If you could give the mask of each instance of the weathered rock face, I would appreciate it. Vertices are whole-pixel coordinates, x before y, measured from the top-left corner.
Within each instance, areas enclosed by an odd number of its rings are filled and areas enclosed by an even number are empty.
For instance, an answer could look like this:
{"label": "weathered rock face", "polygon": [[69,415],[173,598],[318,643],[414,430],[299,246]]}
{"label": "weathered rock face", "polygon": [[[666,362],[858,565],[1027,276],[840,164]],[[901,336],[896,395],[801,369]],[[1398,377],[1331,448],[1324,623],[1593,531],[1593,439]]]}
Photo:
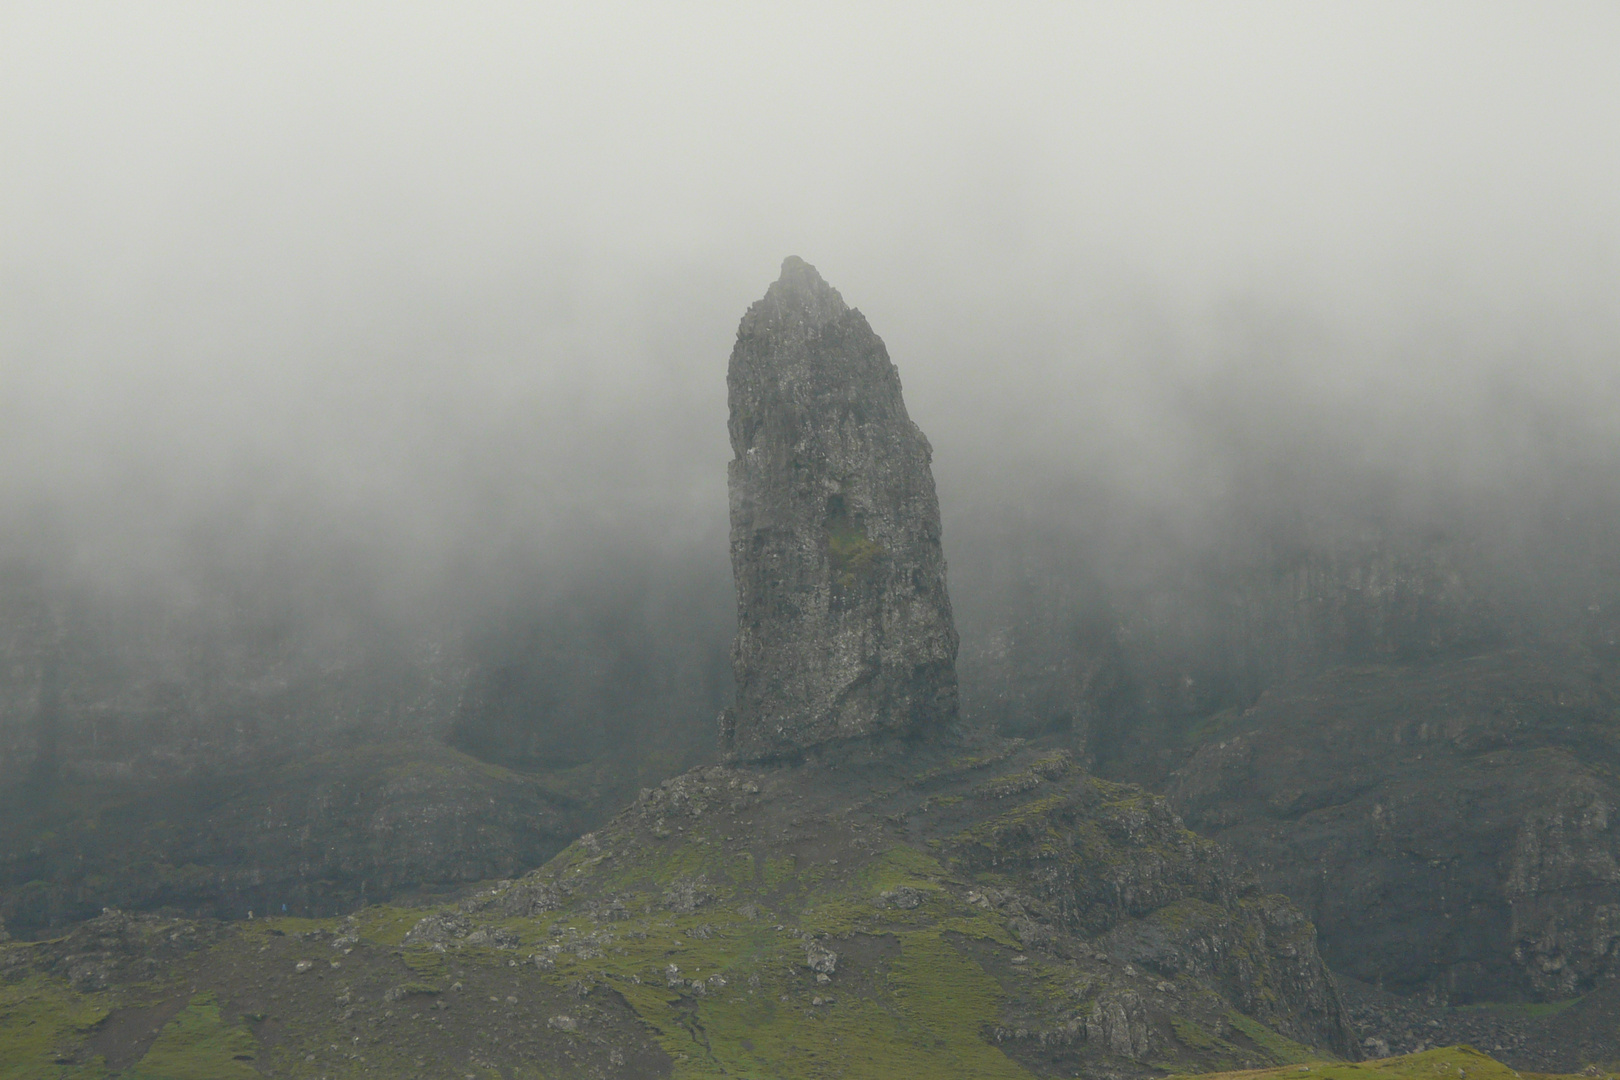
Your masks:
{"label": "weathered rock face", "polygon": [[907,738],[952,727],[957,719],[956,634],[946,588],[937,498],[930,469],[931,447],[905,410],[898,373],[867,321],[800,258],[787,259],[780,278],[743,318],[728,370],[730,421],[731,554],[738,595],[739,629],[732,652],[738,699],[721,721],[722,752],[741,761],[788,758],[819,747],[865,739]]}

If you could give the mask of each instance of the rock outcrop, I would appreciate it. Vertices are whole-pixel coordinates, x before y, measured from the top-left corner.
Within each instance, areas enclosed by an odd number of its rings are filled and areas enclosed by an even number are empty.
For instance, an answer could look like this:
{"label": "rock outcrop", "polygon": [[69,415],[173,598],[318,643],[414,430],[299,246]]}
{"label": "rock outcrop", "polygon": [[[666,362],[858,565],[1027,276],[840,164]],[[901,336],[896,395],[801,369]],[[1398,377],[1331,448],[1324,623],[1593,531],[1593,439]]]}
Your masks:
{"label": "rock outcrop", "polygon": [[929,443],[906,413],[897,371],[869,323],[805,262],[789,257],[779,279],[743,318],[729,365],[731,550],[740,624],[732,653],[738,698],[721,719],[721,750],[733,760],[786,759],[836,744],[909,738],[954,727],[958,705],[954,665],[958,642],[947,592]]}

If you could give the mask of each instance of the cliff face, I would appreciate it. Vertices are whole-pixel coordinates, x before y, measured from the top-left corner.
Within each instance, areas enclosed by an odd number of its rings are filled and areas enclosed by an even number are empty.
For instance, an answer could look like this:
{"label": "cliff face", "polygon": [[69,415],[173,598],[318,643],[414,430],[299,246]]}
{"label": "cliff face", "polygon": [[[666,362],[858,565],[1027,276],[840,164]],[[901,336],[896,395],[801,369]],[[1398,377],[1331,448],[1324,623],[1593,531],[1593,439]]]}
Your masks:
{"label": "cliff face", "polygon": [[1440,1003],[1506,999],[1561,1000],[1588,993],[1620,976],[1615,914],[1620,855],[1614,808],[1620,806],[1613,670],[1583,649],[1501,650],[1423,666],[1377,665],[1346,667],[1275,687],[1249,709],[1219,714],[1197,732],[1197,749],[1169,783],[1170,799],[1192,826],[1234,848],[1259,869],[1266,886],[1293,897],[1316,921],[1327,958],[1339,972]]}
{"label": "cliff face", "polygon": [[[966,722],[995,723],[1003,733],[1061,738],[1090,757],[1099,773],[1163,790],[1191,827],[1235,849],[1269,889],[1287,895],[1315,922],[1324,956],[1335,971],[1437,1012],[1418,1028],[1367,1021],[1392,1050],[1411,1050],[1447,1027],[1445,1004],[1562,1000],[1602,992],[1620,973],[1615,917],[1620,894],[1620,844],[1616,831],[1620,654],[1611,586],[1572,599],[1598,559],[1570,555],[1537,570],[1508,556],[1476,521],[1433,532],[1394,522],[1288,530],[1257,525],[1254,536],[1216,544],[1203,564],[1144,524],[1132,556],[1082,530],[1106,514],[1084,503],[1043,533],[1014,515],[995,532],[973,518],[953,528],[953,559],[969,589],[957,591],[964,641],[961,674]],[[1506,1033],[1481,1043],[1530,1055]],[[1484,1038],[1455,1026],[1446,1042]]]}
{"label": "cliff face", "polygon": [[869,323],[805,262],[789,257],[780,278],[743,318],[728,370],[730,417],[731,554],[738,595],[738,631],[733,651],[737,704],[722,717],[721,750],[738,761],[789,758],[817,748],[856,740],[911,737],[952,727],[958,717],[955,660],[958,642],[946,589],[938,504],[930,468],[931,447],[906,412],[897,371]]}
{"label": "cliff face", "polygon": [[463,660],[450,649],[412,649],[351,634],[317,652],[308,640],[214,606],[110,598],[19,561],[0,563],[0,916],[21,939],[49,935],[108,906],[240,918],[249,910],[325,914],[408,890],[515,873],[552,855],[623,800],[595,767],[525,776],[473,760],[438,739],[464,692]]}
{"label": "cliff face", "polygon": [[325,913],[406,891],[518,872],[543,860],[620,807],[641,786],[713,756],[712,720],[730,691],[725,648],[732,629],[732,600],[722,559],[709,559],[702,576],[677,565],[662,591],[642,578],[609,595],[512,598],[509,617],[489,619],[464,636],[450,619],[408,627],[345,619],[342,599],[314,609],[279,606],[280,596],[239,595],[202,583],[192,590],[119,592],[76,577],[47,558],[0,558],[0,915],[20,939],[50,934],[107,906],[237,917],[249,910]]}
{"label": "cliff face", "polygon": [[256,770],[172,778],[166,782],[60,782],[29,804],[5,801],[0,819],[0,917],[22,936],[45,937],[108,906],[139,910],[161,909],[222,918],[244,918],[249,911],[328,915],[394,895],[513,873],[552,856],[590,823],[589,810],[550,782],[483,763],[435,742],[378,743],[316,752],[305,759],[265,764]]}
{"label": "cliff face", "polygon": [[[1266,689],[1346,663],[1423,664],[1499,646],[1518,629],[1478,584],[1487,574],[1454,545],[1378,536],[1353,544],[1323,540],[1291,552],[1252,551],[1204,565],[1182,554],[1160,555],[1150,572],[1122,573],[1086,536],[1023,525],[999,533],[970,518],[952,549],[973,588],[958,603],[965,643],[959,664],[966,721],[1025,738],[1063,729],[1109,776],[1157,786],[1181,763],[1186,731],[1217,711],[1251,706]],[[1085,509],[1106,519],[1109,506]]]}

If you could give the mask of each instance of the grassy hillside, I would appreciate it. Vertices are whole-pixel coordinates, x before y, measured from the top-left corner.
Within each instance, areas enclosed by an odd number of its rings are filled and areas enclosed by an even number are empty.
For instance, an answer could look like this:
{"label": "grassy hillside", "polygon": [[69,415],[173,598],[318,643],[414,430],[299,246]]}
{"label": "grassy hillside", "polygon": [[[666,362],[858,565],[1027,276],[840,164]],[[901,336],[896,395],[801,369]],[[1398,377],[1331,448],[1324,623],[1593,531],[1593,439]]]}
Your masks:
{"label": "grassy hillside", "polygon": [[[1315,1061],[1294,1066],[1235,1072],[1205,1074],[1200,1080],[1335,1080],[1498,1080],[1550,1080],[1562,1074],[1519,1072],[1468,1046],[1454,1046],[1357,1063]],[[1579,1076],[1612,1078],[1612,1071],[1592,1068]]]}

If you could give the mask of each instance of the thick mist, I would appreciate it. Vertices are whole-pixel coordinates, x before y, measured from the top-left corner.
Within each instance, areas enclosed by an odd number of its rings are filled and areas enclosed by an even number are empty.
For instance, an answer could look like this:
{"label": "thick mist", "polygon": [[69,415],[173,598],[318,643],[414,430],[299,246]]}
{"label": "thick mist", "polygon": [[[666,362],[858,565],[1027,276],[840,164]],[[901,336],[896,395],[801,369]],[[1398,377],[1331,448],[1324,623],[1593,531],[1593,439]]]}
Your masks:
{"label": "thick mist", "polygon": [[[90,717],[127,717],[118,745],[255,745],[281,723],[325,732],[367,719],[526,765],[575,764],[646,740],[669,768],[709,754],[708,724],[728,693],[724,366],[738,319],[789,253],[804,256],[869,317],[900,369],[912,414],[933,442],[970,707],[997,723],[996,679],[1061,667],[1055,697],[1096,697],[1080,667],[1133,624],[1193,668],[1233,593],[1279,564],[1443,558],[1495,625],[1565,626],[1611,602],[1620,438],[1620,18],[1605,7],[1343,5],[984,10],[714,5],[678,10],[623,4],[564,14],[517,5],[449,15],[432,7],[9,6],[0,18],[0,543],[12,685],[3,716],[12,761],[41,756],[47,715],[99,739]],[[1243,698],[1265,677],[1251,672],[1205,702]]]}

